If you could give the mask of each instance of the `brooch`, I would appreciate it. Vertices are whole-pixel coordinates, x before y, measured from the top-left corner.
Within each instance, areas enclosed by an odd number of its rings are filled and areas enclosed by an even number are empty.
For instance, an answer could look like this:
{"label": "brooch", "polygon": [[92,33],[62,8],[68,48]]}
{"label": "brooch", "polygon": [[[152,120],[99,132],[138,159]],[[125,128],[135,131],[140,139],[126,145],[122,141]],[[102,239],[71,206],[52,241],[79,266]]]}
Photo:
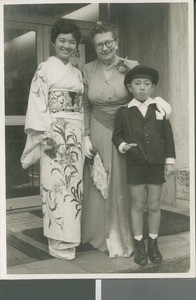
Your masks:
{"label": "brooch", "polygon": [[120,73],[125,74],[131,69],[126,65],[126,62],[128,58],[127,56],[125,59],[121,59],[120,61],[116,66],[116,67]]}

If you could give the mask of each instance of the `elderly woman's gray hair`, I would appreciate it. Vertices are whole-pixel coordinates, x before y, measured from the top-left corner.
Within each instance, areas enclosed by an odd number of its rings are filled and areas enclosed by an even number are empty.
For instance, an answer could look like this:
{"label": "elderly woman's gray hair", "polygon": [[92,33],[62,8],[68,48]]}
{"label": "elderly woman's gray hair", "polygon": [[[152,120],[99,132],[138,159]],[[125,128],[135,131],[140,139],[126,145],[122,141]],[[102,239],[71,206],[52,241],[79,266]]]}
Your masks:
{"label": "elderly woman's gray hair", "polygon": [[112,32],[113,37],[115,40],[119,40],[119,31],[118,26],[115,25],[110,23],[103,23],[99,21],[98,21],[94,27],[92,28],[90,32],[92,40],[93,40],[96,35],[100,33]]}

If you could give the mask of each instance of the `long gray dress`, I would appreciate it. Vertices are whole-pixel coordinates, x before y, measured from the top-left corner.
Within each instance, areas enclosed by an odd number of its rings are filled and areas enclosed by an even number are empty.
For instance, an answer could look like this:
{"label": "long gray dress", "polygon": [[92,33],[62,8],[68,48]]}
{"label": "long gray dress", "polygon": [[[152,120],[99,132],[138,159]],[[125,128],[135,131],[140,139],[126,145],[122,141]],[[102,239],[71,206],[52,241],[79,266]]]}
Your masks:
{"label": "long gray dress", "polygon": [[[109,250],[109,257],[128,257],[132,254],[133,250],[130,214],[130,208],[131,200],[128,193],[128,188],[126,178],[125,158],[123,154],[118,153],[111,141],[116,111],[130,100],[130,96],[123,83],[125,75],[116,67],[112,69],[110,77],[106,78],[101,61],[97,60],[84,66],[83,70],[86,86],[86,93],[84,97],[85,127],[85,135],[89,135],[92,144],[97,150],[102,159],[105,168],[109,171],[108,180],[108,196],[105,201],[101,193],[95,186],[90,176],[88,163],[85,163],[84,170],[84,192],[82,222],[82,239],[83,243],[88,242],[102,251]],[[138,64],[136,61],[128,61],[131,68]]]}

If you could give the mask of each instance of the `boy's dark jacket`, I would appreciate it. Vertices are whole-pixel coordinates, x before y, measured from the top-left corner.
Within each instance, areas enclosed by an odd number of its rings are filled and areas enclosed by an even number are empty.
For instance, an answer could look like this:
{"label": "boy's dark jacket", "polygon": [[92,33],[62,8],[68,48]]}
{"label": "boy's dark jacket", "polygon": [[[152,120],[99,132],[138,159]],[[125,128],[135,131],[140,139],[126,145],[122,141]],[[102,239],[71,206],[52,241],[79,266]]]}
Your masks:
{"label": "boy's dark jacket", "polygon": [[136,143],[137,147],[133,147],[126,152],[126,161],[128,165],[138,164],[142,164],[146,161],[151,164],[165,164],[165,158],[175,158],[175,148],[172,130],[169,120],[164,119],[156,119],[156,104],[149,104],[147,112],[145,118],[136,106],[130,107],[121,107],[117,112],[115,124],[115,128],[113,134],[112,140],[117,149],[122,142],[131,143]]}

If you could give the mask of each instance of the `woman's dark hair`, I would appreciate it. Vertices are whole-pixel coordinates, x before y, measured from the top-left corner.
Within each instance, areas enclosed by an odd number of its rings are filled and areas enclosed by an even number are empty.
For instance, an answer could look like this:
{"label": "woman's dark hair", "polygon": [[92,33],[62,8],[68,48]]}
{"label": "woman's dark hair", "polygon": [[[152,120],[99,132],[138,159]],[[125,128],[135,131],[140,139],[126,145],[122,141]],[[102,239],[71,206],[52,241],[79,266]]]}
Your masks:
{"label": "woman's dark hair", "polygon": [[92,28],[90,32],[92,40],[94,39],[95,35],[101,33],[112,32],[113,38],[117,40],[119,40],[119,31],[118,26],[115,25],[110,23],[103,23],[99,21],[98,21],[96,25]]}
{"label": "woman's dark hair", "polygon": [[59,34],[67,34],[71,33],[76,40],[78,46],[81,36],[80,28],[72,21],[68,20],[62,18],[54,23],[52,27],[51,34],[51,39],[52,43],[55,43],[56,39],[57,38]]}

